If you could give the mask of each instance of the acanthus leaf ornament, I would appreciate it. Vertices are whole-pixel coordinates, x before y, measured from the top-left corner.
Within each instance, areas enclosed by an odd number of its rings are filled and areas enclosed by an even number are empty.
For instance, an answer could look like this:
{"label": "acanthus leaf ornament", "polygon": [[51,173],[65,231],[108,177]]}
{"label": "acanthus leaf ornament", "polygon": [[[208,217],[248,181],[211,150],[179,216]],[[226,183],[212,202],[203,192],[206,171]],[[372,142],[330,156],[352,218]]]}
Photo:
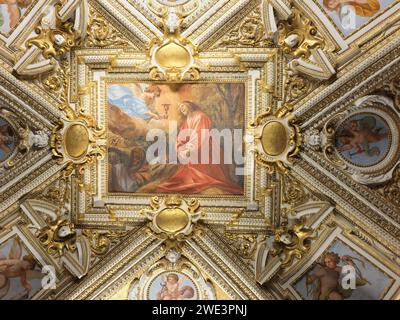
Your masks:
{"label": "acanthus leaf ornament", "polygon": [[285,81],[285,99],[286,103],[293,103],[296,101],[298,101],[309,93],[310,93],[313,88],[313,83],[310,77],[298,74],[295,74],[289,71]]}
{"label": "acanthus leaf ornament", "polygon": [[400,207],[400,167],[397,167],[393,174],[393,179],[383,187],[378,191],[389,201],[393,202],[397,207]]}
{"label": "acanthus leaf ornament", "polygon": [[256,252],[257,246],[260,241],[256,234],[241,234],[231,233],[225,232],[224,235],[228,241],[228,242],[232,247],[241,257],[243,259],[250,262],[254,261]]}
{"label": "acanthus leaf ornament", "polygon": [[283,200],[282,207],[287,204],[290,208],[286,210],[290,212],[295,212],[295,208],[306,203],[309,200],[310,196],[306,191],[303,185],[296,180],[288,176],[283,176],[282,179],[282,202]]}
{"label": "acanthus leaf ornament", "polygon": [[261,46],[266,47],[273,45],[273,42],[265,37],[265,30],[264,26],[262,22],[261,13],[259,7],[248,16],[248,17],[243,20],[239,26],[234,29],[225,36],[222,39],[217,45],[217,47],[238,47],[242,46],[247,47]]}
{"label": "acanthus leaf ornament", "polygon": [[109,251],[112,246],[113,242],[119,242],[115,241],[127,235],[127,231],[118,231],[98,230],[84,229],[81,234],[89,239],[90,245],[92,253],[95,257],[103,256]]}
{"label": "acanthus leaf ornament", "polygon": [[129,45],[129,41],[120,37],[118,31],[109,24],[105,18],[92,9],[90,12],[90,19],[88,27],[87,46],[92,47],[102,47],[120,46],[125,47]]}
{"label": "acanthus leaf ornament", "polygon": [[394,96],[394,104],[397,110],[400,111],[400,76],[398,76],[390,82],[389,87],[391,91]]}
{"label": "acanthus leaf ornament", "polygon": [[[51,263],[59,272],[64,267],[73,275],[79,278],[83,277],[89,270],[90,262],[90,245],[88,239],[82,235],[82,231],[70,219],[69,211],[62,202],[68,201],[67,193],[64,192],[67,185],[61,186],[57,191],[57,185],[49,186],[48,191],[53,193],[43,197],[39,193],[35,194],[35,198],[25,200],[20,206],[26,214],[27,221],[29,221],[27,226],[30,233],[31,239],[36,238],[35,242],[39,244],[41,248],[46,254],[45,260],[52,261]],[[46,201],[48,198],[51,202]]]}

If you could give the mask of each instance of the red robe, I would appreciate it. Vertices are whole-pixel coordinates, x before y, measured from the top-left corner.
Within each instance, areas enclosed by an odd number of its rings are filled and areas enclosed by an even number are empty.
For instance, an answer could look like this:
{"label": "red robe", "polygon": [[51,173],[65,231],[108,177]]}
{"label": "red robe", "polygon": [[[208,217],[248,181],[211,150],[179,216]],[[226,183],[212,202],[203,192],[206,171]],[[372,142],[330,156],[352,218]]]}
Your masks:
{"label": "red robe", "polygon": [[[229,194],[243,194],[243,188],[232,182],[226,170],[223,159],[223,154],[221,149],[212,139],[209,135],[204,135],[204,131],[202,137],[202,130],[211,130],[212,128],[212,123],[209,117],[204,113],[200,111],[194,111],[190,118],[186,119],[181,126],[180,130],[190,129],[192,133],[189,137],[182,137],[178,134],[177,144],[176,148],[179,153],[186,150],[191,150],[191,152],[197,152],[199,161],[196,165],[190,161],[186,164],[181,164],[176,174],[171,177],[159,186],[156,191],[162,193],[174,193],[195,194],[200,193],[209,188],[218,188]],[[201,155],[202,139],[209,139],[209,164],[200,164],[201,160]],[[220,164],[212,164],[212,149],[220,151]]]}

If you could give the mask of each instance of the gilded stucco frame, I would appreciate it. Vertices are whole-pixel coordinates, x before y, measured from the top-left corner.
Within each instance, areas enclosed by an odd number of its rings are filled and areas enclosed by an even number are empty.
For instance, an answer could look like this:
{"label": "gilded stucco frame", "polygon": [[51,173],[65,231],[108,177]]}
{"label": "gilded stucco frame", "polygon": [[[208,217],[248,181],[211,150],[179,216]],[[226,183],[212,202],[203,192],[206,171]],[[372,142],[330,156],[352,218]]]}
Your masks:
{"label": "gilded stucco frame", "polygon": [[[108,82],[155,82],[145,73],[139,67],[141,59],[145,59],[142,53],[136,53],[123,50],[110,49],[105,51],[103,56],[95,56],[93,50],[77,51],[73,57],[71,69],[77,71],[72,73],[71,86],[72,99],[80,102],[82,108],[94,117],[102,128],[106,128],[106,111],[107,107],[106,88]],[[202,59],[213,59],[214,63],[217,56],[220,60],[217,64],[202,71],[199,81],[185,81],[185,83],[244,83],[246,104],[244,108],[244,135],[250,130],[249,124],[253,122],[258,115],[274,105],[272,95],[281,92],[282,88],[274,85],[274,92],[267,92],[262,89],[263,83],[267,83],[267,73],[272,71],[280,85],[278,68],[282,68],[277,48],[270,48],[268,54],[263,54],[258,50],[254,51],[255,66],[241,62],[239,58],[232,59],[230,55],[217,53],[203,54]],[[84,174],[84,185],[91,186],[89,190],[79,191],[75,193],[77,197],[74,216],[82,223],[93,223],[97,220],[104,222],[108,219],[112,224],[121,225],[122,221],[135,224],[143,219],[138,212],[149,203],[150,199],[155,194],[107,194],[107,159],[96,162],[88,166]],[[210,221],[219,220],[218,214],[225,220],[229,222],[237,215],[241,215],[246,211],[250,212],[249,219],[263,220],[267,219],[259,210],[259,203],[263,198],[263,190],[267,180],[255,178],[263,175],[265,169],[255,164],[254,156],[250,153],[245,163],[245,171],[252,173],[245,176],[245,196],[205,196],[193,195],[187,197],[195,197],[200,199],[202,206],[206,206]],[[95,212],[104,207],[112,213],[111,219],[109,214],[99,214]],[[270,224],[273,219],[273,213],[269,212],[265,214]],[[268,95],[269,106],[263,103]],[[265,62],[269,62],[269,69],[265,67]],[[80,93],[80,98],[73,93]],[[248,147],[244,143],[244,151]]]}

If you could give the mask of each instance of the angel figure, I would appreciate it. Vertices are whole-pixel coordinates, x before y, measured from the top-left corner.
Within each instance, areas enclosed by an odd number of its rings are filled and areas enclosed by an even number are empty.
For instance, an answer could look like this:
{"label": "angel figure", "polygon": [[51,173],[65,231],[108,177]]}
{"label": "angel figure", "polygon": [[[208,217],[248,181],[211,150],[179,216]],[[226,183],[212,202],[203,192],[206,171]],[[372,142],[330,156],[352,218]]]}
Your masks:
{"label": "angel figure", "polygon": [[29,7],[33,1],[34,0],[0,0],[0,4],[4,4],[7,5],[7,8],[9,16],[9,28],[12,29],[17,25],[20,19],[21,15],[21,9],[23,9]]}
{"label": "angel figure", "polygon": [[370,116],[366,116],[360,120],[352,120],[342,131],[339,135],[339,140],[342,144],[339,151],[355,151],[349,155],[354,156],[358,154],[365,153],[366,155],[371,157],[381,155],[381,150],[377,147],[371,147],[372,143],[380,141],[387,138],[388,134],[384,132],[384,128],[377,128],[377,121],[374,117]]}
{"label": "angel figure", "polygon": [[152,110],[155,99],[160,96],[161,91],[159,87],[155,85],[144,89],[140,85],[136,84],[132,87],[120,85],[113,85],[108,88],[108,100],[111,104],[120,108],[129,115],[140,119],[149,120],[153,118],[158,120],[159,116],[154,110]]}
{"label": "angel figure", "polygon": [[181,300],[190,299],[194,297],[194,289],[190,286],[186,286],[182,287],[183,283],[186,279],[179,279],[178,275],[173,273],[169,273],[164,279],[161,290],[157,294],[157,300]]}
{"label": "angel figure", "polygon": [[14,239],[12,245],[7,258],[0,255],[0,299],[4,298],[9,292],[10,288],[10,280],[14,278],[20,278],[20,282],[22,286],[25,290],[22,294],[19,294],[19,298],[28,298],[32,289],[32,287],[29,280],[42,278],[42,272],[34,270],[36,265],[36,261],[32,255],[26,255],[22,257],[22,248],[20,243],[18,239]]}
{"label": "angel figure", "polygon": [[11,149],[9,145],[11,145],[14,141],[13,132],[10,127],[11,126],[5,125],[0,125],[0,149],[3,153],[3,155],[0,159],[0,161],[6,158],[12,151],[12,147]]}
{"label": "angel figure", "polygon": [[339,11],[344,6],[351,6],[357,15],[363,17],[370,17],[378,13],[381,8],[380,4],[378,0],[323,0],[323,4],[327,11]]}
{"label": "angel figure", "polygon": [[[353,289],[344,289],[341,285],[339,280],[340,280],[342,272],[342,267],[338,265],[341,262],[348,265],[353,266],[356,270],[357,275],[356,280],[356,286],[363,286],[370,283],[362,276],[361,272],[354,262],[356,258],[348,256],[343,256],[341,257],[337,254],[333,252],[328,252],[323,257],[322,263],[318,263],[311,273],[306,276],[307,295],[312,294],[314,300],[342,300],[350,298]],[[308,287],[313,284],[312,288]]]}

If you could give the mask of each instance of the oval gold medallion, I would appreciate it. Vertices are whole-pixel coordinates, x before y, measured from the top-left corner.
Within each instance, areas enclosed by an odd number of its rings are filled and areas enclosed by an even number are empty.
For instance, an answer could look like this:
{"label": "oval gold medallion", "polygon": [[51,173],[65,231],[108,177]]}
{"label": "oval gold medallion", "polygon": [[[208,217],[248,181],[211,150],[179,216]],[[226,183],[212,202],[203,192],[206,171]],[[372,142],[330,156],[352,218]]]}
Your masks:
{"label": "oval gold medallion", "polygon": [[86,153],[89,146],[89,135],[87,129],[82,125],[78,124],[74,124],[67,129],[65,136],[65,147],[67,152],[70,157],[77,158],[82,157]]}
{"label": "oval gold medallion", "polygon": [[174,233],[184,229],[189,223],[189,218],[186,212],[181,209],[177,208],[171,209],[166,209],[159,213],[156,219],[156,223],[158,227],[164,231],[171,233]]}
{"label": "oval gold medallion", "polygon": [[264,150],[268,155],[273,156],[277,156],[283,153],[287,147],[288,139],[286,130],[284,126],[278,122],[274,121],[269,123],[264,127],[262,135],[262,145]]}
{"label": "oval gold medallion", "polygon": [[170,43],[162,47],[157,50],[155,57],[159,65],[165,68],[184,68],[189,64],[190,60],[190,55],[188,51],[183,47],[174,43]]}

